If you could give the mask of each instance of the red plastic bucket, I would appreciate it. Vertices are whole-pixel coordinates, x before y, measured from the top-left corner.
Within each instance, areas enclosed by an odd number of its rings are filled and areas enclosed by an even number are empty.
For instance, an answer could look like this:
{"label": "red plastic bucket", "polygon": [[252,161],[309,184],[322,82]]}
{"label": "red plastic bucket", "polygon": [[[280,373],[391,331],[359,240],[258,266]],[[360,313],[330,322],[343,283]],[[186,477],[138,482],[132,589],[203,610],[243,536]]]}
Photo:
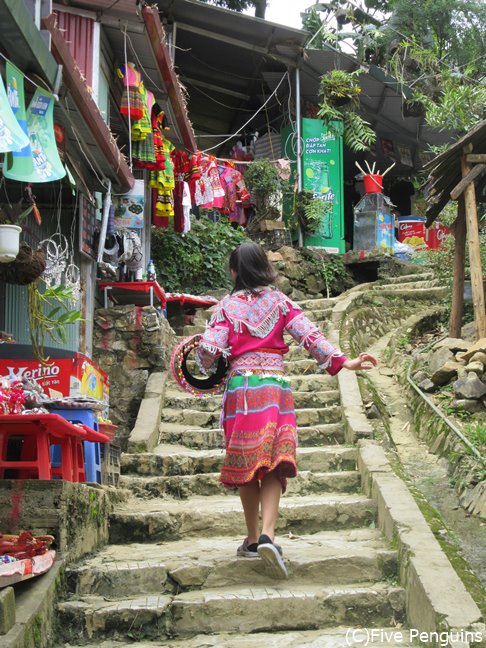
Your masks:
{"label": "red plastic bucket", "polygon": [[382,193],[383,187],[383,176],[376,174],[371,174],[367,175],[364,175],[363,179],[364,185],[364,189],[365,193]]}

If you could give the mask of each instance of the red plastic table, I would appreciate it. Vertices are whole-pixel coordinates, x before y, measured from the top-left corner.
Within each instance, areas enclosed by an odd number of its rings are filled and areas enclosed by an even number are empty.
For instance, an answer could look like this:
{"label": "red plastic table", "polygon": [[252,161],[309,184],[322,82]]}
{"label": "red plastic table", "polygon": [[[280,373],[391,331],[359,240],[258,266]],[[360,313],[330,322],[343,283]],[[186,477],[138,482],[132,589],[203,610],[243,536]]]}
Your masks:
{"label": "red plastic table", "polygon": [[104,307],[108,308],[108,296],[116,303],[122,301],[114,296],[116,292],[123,291],[131,291],[149,295],[149,303],[152,307],[154,294],[159,300],[162,308],[165,308],[166,301],[164,289],[155,281],[135,281],[133,282],[99,282],[98,287],[104,291]]}
{"label": "red plastic table", "polygon": [[[17,471],[17,478],[33,478],[49,480],[57,476],[67,481],[82,482],[86,479],[84,466],[83,441],[88,441],[105,443],[110,441],[108,437],[86,426],[75,425],[56,414],[30,414],[25,415],[8,415],[0,416],[0,478],[3,479],[6,470],[12,469]],[[9,441],[15,438],[20,441],[20,456],[18,460],[7,460]],[[59,468],[52,468],[49,449],[51,444],[59,445],[61,449],[61,464]]]}

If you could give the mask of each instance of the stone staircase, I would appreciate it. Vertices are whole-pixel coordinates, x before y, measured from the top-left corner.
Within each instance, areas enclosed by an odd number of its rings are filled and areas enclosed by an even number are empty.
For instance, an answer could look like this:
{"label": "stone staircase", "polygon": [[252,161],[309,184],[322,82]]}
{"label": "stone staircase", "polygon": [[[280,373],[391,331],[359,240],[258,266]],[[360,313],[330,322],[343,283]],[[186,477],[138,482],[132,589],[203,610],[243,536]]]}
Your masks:
{"label": "stone staircase", "polygon": [[[413,645],[403,638],[393,641],[393,628],[405,622],[405,591],[398,585],[397,552],[383,538],[376,527],[376,502],[361,494],[355,447],[346,443],[337,378],[316,373],[317,364],[293,343],[286,364],[294,392],[300,445],[298,451],[299,477],[289,481],[288,493],[282,498],[277,533],[288,566],[289,580],[273,581],[265,572],[260,559],[236,559],[236,549],[246,533],[238,495],[218,485],[218,473],[223,456],[219,414],[221,400],[218,396],[201,400],[179,391],[171,381],[167,384],[158,445],[149,453],[123,455],[121,484],[131,495],[110,517],[110,545],[67,571],[68,595],[59,607],[61,643],[72,647],[86,645],[108,648],[156,646],[198,648],[213,646],[224,648],[296,647],[335,648],[364,645],[358,627],[382,628],[383,639],[372,642],[375,648]],[[302,304],[309,316],[325,328],[336,300],[316,299]],[[204,314],[198,314],[195,324],[184,329],[185,336],[202,330]],[[412,281],[388,282],[394,286],[419,289],[416,274]]]}

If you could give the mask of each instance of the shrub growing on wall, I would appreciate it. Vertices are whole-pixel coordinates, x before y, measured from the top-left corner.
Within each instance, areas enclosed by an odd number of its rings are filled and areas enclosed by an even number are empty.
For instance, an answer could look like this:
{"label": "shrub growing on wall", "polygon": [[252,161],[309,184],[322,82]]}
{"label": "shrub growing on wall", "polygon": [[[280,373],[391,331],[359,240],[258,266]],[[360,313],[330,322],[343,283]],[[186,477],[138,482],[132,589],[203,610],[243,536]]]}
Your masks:
{"label": "shrub growing on wall", "polygon": [[154,229],[152,233],[152,256],[157,272],[157,281],[168,292],[189,292],[193,294],[200,294],[212,289],[232,287],[227,268],[227,259],[230,252],[247,238],[241,228],[235,229],[226,221],[214,222],[204,217],[200,220],[193,221],[191,231],[184,235],[160,228]]}

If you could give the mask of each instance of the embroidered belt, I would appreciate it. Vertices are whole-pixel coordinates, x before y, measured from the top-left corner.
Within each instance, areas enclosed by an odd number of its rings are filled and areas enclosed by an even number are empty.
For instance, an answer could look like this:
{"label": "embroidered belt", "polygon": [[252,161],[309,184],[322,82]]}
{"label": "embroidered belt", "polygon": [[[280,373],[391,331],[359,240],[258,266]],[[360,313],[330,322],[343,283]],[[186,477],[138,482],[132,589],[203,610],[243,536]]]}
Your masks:
{"label": "embroidered belt", "polygon": [[273,352],[266,351],[259,351],[249,352],[237,357],[231,361],[229,372],[230,376],[237,374],[267,372],[284,373],[283,354],[277,351]]}

